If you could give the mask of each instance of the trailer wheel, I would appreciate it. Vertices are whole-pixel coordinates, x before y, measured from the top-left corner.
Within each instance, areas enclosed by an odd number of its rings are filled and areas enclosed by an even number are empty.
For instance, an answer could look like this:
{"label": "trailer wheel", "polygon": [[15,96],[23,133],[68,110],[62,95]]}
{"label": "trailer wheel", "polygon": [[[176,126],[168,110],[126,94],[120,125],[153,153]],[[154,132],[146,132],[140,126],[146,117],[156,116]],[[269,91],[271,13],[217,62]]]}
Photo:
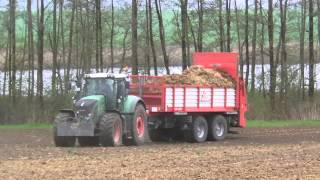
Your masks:
{"label": "trailer wheel", "polygon": [[221,115],[216,115],[211,118],[209,122],[209,135],[212,140],[219,141],[225,139],[226,135],[227,135],[228,129],[227,121],[225,117]]}
{"label": "trailer wheel", "polygon": [[75,137],[70,136],[58,136],[57,133],[57,125],[58,123],[62,123],[66,122],[69,118],[72,118],[70,114],[68,113],[59,113],[56,117],[54,121],[53,129],[54,135],[54,143],[56,147],[73,147],[75,144]]}
{"label": "trailer wheel", "polygon": [[132,139],[127,139],[123,142],[127,145],[134,145],[138,146],[144,144],[147,131],[148,131],[147,126],[147,120],[146,111],[143,105],[142,104],[138,104],[136,107],[133,118],[132,127]]}
{"label": "trailer wheel", "polygon": [[197,117],[193,117],[192,123],[189,129],[184,132],[184,136],[186,141],[191,142],[195,142],[200,143],[206,141],[208,133],[208,125],[206,119],[202,116],[195,116]]}
{"label": "trailer wheel", "polygon": [[87,147],[92,146],[98,146],[99,144],[99,138],[97,137],[78,137],[78,141],[80,146],[84,147],[89,146]]}
{"label": "trailer wheel", "polygon": [[100,128],[99,135],[99,141],[102,147],[103,146],[105,147],[110,146],[120,146],[122,143],[122,120],[118,113],[106,113],[101,119],[99,125],[99,130]]}

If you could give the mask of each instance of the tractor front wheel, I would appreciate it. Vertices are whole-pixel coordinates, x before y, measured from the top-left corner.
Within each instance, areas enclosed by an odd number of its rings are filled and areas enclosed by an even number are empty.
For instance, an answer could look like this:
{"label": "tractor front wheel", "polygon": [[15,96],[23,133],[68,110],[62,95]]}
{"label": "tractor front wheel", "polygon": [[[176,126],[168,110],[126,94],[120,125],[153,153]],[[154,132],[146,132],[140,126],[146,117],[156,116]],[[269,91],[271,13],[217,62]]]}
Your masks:
{"label": "tractor front wheel", "polygon": [[146,111],[143,105],[142,104],[138,104],[135,109],[132,125],[132,139],[126,139],[125,144],[128,145],[140,145],[144,144],[147,131],[148,131],[147,126],[147,120]]}
{"label": "tractor front wheel", "polygon": [[120,146],[122,143],[122,120],[119,114],[115,113],[106,113],[102,118],[100,121],[99,128],[100,128],[99,141],[101,145],[102,146],[106,147],[107,146]]}

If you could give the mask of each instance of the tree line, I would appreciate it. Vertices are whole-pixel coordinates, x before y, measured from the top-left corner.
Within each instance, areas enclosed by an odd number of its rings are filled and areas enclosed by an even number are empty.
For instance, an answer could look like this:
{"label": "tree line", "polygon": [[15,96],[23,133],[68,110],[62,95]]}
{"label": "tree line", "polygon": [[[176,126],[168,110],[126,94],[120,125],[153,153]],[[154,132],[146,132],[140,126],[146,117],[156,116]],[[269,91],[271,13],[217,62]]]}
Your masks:
{"label": "tree line", "polygon": [[[167,74],[171,73],[169,68],[172,63],[172,58],[169,54],[171,46],[178,47],[181,67],[185,69],[192,64],[192,52],[212,51],[229,52],[239,52],[239,71],[245,77],[248,90],[252,95],[259,94],[269,101],[271,110],[275,111],[279,105],[287,109],[290,91],[295,90],[301,100],[313,100],[316,92],[316,78],[315,65],[319,50],[320,32],[320,0],[301,0],[297,1],[281,0],[247,0],[242,4],[237,0],[132,0],[132,2],[120,2],[112,0],[31,0],[23,1],[9,0],[7,8],[2,10],[0,27],[4,41],[0,45],[4,56],[2,94],[9,97],[13,104],[17,103],[17,98],[22,96],[24,90],[29,100],[43,107],[44,101],[44,68],[49,62],[52,73],[50,95],[54,97],[60,95],[68,94],[67,85],[73,73],[79,75],[90,72],[92,68],[97,72],[101,72],[107,69],[113,73],[116,66],[121,70],[127,63],[132,69],[132,74],[138,74],[142,68],[146,74],[151,74],[152,70],[158,76],[158,69],[163,65]],[[295,77],[290,70],[291,64],[299,64],[298,73]],[[22,88],[23,70],[27,72],[27,89]],[[256,66],[261,64],[261,77],[257,77]],[[17,25],[23,21],[22,30],[17,31]],[[296,56],[297,61],[292,61],[291,56]],[[261,85],[257,87],[258,79]],[[292,82],[298,82],[294,87]],[[49,59],[46,54],[51,54]]]}

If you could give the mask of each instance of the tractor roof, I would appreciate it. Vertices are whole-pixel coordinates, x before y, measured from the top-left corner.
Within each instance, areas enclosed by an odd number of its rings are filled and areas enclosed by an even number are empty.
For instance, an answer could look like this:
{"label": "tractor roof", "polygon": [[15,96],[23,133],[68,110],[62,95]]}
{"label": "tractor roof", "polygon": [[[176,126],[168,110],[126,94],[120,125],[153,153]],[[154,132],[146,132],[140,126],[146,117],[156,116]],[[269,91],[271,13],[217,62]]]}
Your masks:
{"label": "tractor roof", "polygon": [[84,77],[87,78],[114,78],[118,79],[122,78],[126,78],[129,77],[125,74],[121,74],[109,73],[94,73],[90,74],[85,74]]}

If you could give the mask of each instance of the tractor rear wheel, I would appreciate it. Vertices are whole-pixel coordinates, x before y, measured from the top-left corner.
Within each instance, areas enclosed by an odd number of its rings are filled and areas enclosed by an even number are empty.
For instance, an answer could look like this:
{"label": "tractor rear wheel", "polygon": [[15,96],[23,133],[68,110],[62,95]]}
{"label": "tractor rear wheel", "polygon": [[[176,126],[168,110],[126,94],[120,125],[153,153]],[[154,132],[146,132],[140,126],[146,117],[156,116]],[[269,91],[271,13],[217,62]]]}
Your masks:
{"label": "tractor rear wheel", "polygon": [[188,130],[187,129],[184,133],[185,140],[189,142],[193,142],[200,143],[206,141],[208,133],[208,125],[206,119],[202,116],[196,116],[194,117],[193,118],[192,123]]}
{"label": "tractor rear wheel", "polygon": [[80,146],[84,147],[89,146],[98,146],[99,144],[99,138],[97,137],[78,137],[78,141]]}
{"label": "tractor rear wheel", "polygon": [[100,128],[99,135],[99,141],[101,145],[102,146],[106,147],[107,146],[120,146],[122,143],[122,120],[119,114],[115,113],[106,113],[101,119],[99,125],[99,130]]}
{"label": "tractor rear wheel", "polygon": [[147,126],[147,118],[146,111],[143,105],[142,104],[138,104],[135,109],[132,125],[132,139],[126,139],[125,142],[126,145],[134,145],[138,146],[144,144],[147,132],[148,131]]}
{"label": "tractor rear wheel", "polygon": [[209,135],[210,139],[212,139],[216,141],[219,141],[225,139],[226,135],[227,135],[228,129],[227,121],[225,117],[221,115],[215,115],[217,116],[213,116],[209,121]]}
{"label": "tractor rear wheel", "polygon": [[73,117],[68,113],[59,113],[56,117],[54,121],[53,129],[54,135],[54,143],[56,147],[73,147],[75,144],[75,137],[69,136],[58,136],[57,133],[57,124],[60,123],[65,123],[69,119]]}

